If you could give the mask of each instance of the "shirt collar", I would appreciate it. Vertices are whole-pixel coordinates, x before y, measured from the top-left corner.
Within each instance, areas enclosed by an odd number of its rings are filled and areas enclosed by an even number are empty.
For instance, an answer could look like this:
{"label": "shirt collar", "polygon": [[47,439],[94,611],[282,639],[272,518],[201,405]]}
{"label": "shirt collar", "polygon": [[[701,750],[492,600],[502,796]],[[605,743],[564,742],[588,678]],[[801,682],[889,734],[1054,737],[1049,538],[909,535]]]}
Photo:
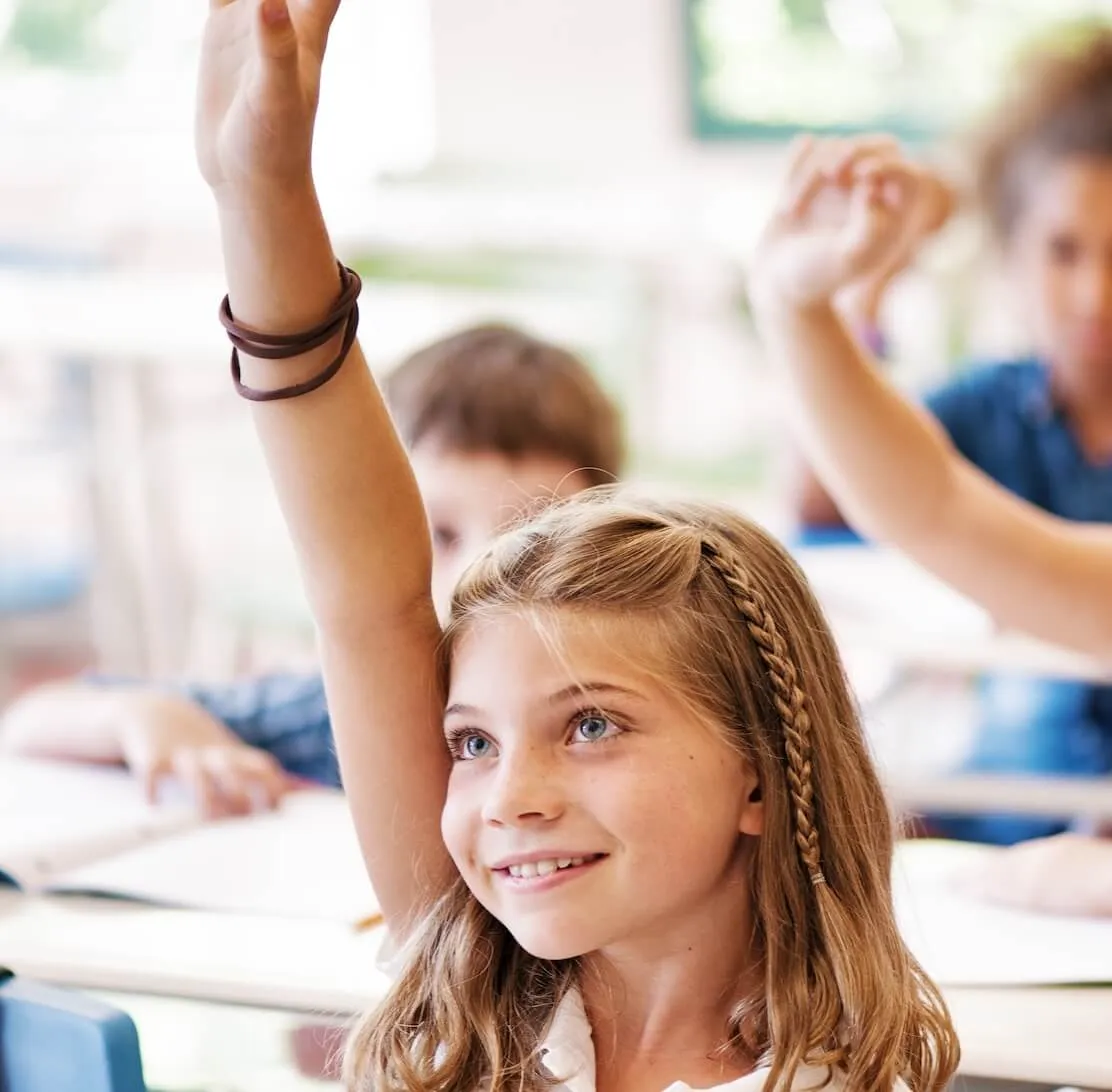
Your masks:
{"label": "shirt collar", "polygon": [[1023,372],[1019,375],[1018,407],[1021,413],[1033,424],[1044,425],[1053,421],[1060,411],[1054,394],[1050,369],[1040,362],[1036,361],[1037,366]]}
{"label": "shirt collar", "polygon": [[541,1054],[545,1067],[554,1078],[562,1082],[569,1092],[596,1092],[596,1060],[591,1029],[579,990],[572,988],[567,991],[558,1006],[541,1047]]}
{"label": "shirt collar", "polygon": [[[554,1078],[560,1081],[567,1092],[596,1092],[596,1059],[591,1028],[579,990],[572,988],[565,995],[559,1004],[540,1048],[545,1067]],[[792,1088],[802,1090],[822,1089],[826,1092],[837,1092],[841,1085],[837,1074],[833,1078],[826,1067],[802,1066],[796,1073]],[[769,1070],[765,1066],[745,1076],[700,1092],[762,1092]],[[661,1092],[692,1092],[687,1085],[676,1081]],[[908,1092],[900,1081],[892,1092]]]}

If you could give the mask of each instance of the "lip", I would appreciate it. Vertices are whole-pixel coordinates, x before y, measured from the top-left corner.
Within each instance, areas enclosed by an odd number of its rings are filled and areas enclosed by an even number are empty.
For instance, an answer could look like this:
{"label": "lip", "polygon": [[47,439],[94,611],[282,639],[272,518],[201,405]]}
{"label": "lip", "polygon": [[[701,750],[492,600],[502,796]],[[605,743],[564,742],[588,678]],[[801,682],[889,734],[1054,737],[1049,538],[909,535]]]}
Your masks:
{"label": "lip", "polygon": [[[512,892],[523,894],[534,894],[548,891],[554,888],[573,881],[582,876],[606,860],[607,854],[579,855],[588,858],[583,864],[557,870],[544,876],[516,877],[511,875],[507,868],[493,871],[496,881]],[[514,860],[513,864],[528,863],[524,860]],[[535,859],[544,860],[552,858],[543,856]]]}
{"label": "lip", "polygon": [[508,856],[500,859],[488,867],[493,871],[504,871],[513,866],[548,860],[583,858],[600,858],[606,855],[592,851],[553,849]]}

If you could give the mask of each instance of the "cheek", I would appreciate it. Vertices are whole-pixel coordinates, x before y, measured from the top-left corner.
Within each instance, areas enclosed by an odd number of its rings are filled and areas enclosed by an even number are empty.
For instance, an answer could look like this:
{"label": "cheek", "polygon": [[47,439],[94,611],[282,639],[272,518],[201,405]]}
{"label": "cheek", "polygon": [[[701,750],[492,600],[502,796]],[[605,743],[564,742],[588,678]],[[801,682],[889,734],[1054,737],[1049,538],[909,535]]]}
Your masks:
{"label": "cheek", "polygon": [[1070,270],[1047,254],[1021,254],[1014,259],[1013,280],[1017,286],[1024,312],[1035,323],[1045,323],[1054,319],[1063,306],[1068,297],[1070,282]]}
{"label": "cheek", "polygon": [[433,563],[433,595],[438,607],[448,603],[460,579],[471,563],[487,549],[493,537],[480,534],[473,534],[460,538],[451,548],[434,550]]}
{"label": "cheek", "polygon": [[603,793],[601,806],[649,856],[660,862],[682,860],[689,856],[692,845],[719,846],[726,852],[736,843],[742,802],[741,775],[733,762],[681,753],[672,761],[653,766],[625,780],[611,792]]}
{"label": "cheek", "polygon": [[467,863],[473,855],[475,820],[475,813],[470,801],[471,794],[466,791],[466,787],[459,784],[459,780],[454,771],[449,782],[449,787],[441,817],[441,836],[450,855],[461,873],[466,873]]}

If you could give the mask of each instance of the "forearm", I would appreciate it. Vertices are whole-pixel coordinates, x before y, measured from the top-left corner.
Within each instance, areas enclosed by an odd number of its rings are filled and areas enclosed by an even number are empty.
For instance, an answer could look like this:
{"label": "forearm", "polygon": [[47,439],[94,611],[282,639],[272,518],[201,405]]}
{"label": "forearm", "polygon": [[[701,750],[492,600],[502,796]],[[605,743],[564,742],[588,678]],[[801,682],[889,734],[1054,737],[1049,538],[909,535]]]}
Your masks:
{"label": "forearm", "polygon": [[39,757],[112,764],[123,762],[122,727],[134,695],[117,689],[78,684],[65,684],[42,687],[19,699],[11,705],[0,720],[0,748],[9,752]]}
{"label": "forearm", "polygon": [[758,306],[758,320],[767,350],[791,386],[791,404],[803,449],[849,523],[870,537],[904,544],[935,533],[952,497],[957,456],[933,420],[903,399],[880,374],[829,305],[792,308],[770,301]]}
{"label": "forearm", "polygon": [[192,746],[228,745],[242,742],[235,732],[186,697],[148,685],[102,685],[94,683],[69,683],[42,687],[14,702],[0,721],[0,749],[33,756],[112,764],[126,762],[129,742],[149,738],[172,725],[189,723],[188,743]]}
{"label": "forearm", "polygon": [[798,525],[802,531],[828,531],[849,530],[846,522],[835,502],[826,491],[816,475],[803,460],[798,460],[793,489],[794,514]]}
{"label": "forearm", "polygon": [[869,363],[829,307],[792,311],[771,307],[759,313],[766,346],[788,378],[800,436],[806,450],[851,525],[870,538],[892,543],[987,609],[1001,623],[1112,661],[1112,534],[1106,528],[1073,524],[1052,517],[1010,494],[960,457],[928,414],[904,400]]}
{"label": "forearm", "polygon": [[[298,398],[253,404],[255,421],[280,502],[299,555],[309,597],[317,622],[323,628],[366,624],[369,617],[391,615],[430,594],[431,552],[424,511],[410,466],[357,342],[340,372],[322,388]],[[218,202],[230,304],[237,322],[266,333],[291,333],[315,325],[329,312],[340,290],[336,262],[315,194],[308,183],[301,191],[235,201],[223,196]],[[341,337],[294,360],[264,361],[241,354],[242,380],[247,386],[268,389],[304,380],[325,368],[340,348]]]}

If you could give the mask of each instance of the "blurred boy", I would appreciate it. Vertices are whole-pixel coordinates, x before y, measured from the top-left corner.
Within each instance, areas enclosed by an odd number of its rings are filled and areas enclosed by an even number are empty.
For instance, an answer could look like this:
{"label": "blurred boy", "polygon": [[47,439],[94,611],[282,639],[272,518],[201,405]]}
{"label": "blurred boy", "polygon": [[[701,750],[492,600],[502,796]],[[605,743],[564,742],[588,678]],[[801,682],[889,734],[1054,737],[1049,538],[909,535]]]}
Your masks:
{"label": "blurred boy", "polygon": [[[472,327],[420,350],[397,367],[383,383],[386,397],[411,459],[425,501],[434,553],[434,596],[443,611],[462,570],[506,524],[555,500],[620,476],[624,447],[619,414],[582,361],[568,351],[503,325]],[[30,755],[126,765],[143,781],[152,800],[165,778],[185,783],[209,815],[232,814],[274,804],[298,778],[337,787],[339,776],[321,676],[270,675],[223,686],[168,686],[93,681],[51,686],[32,692],[13,705],[0,723],[0,747]]]}

